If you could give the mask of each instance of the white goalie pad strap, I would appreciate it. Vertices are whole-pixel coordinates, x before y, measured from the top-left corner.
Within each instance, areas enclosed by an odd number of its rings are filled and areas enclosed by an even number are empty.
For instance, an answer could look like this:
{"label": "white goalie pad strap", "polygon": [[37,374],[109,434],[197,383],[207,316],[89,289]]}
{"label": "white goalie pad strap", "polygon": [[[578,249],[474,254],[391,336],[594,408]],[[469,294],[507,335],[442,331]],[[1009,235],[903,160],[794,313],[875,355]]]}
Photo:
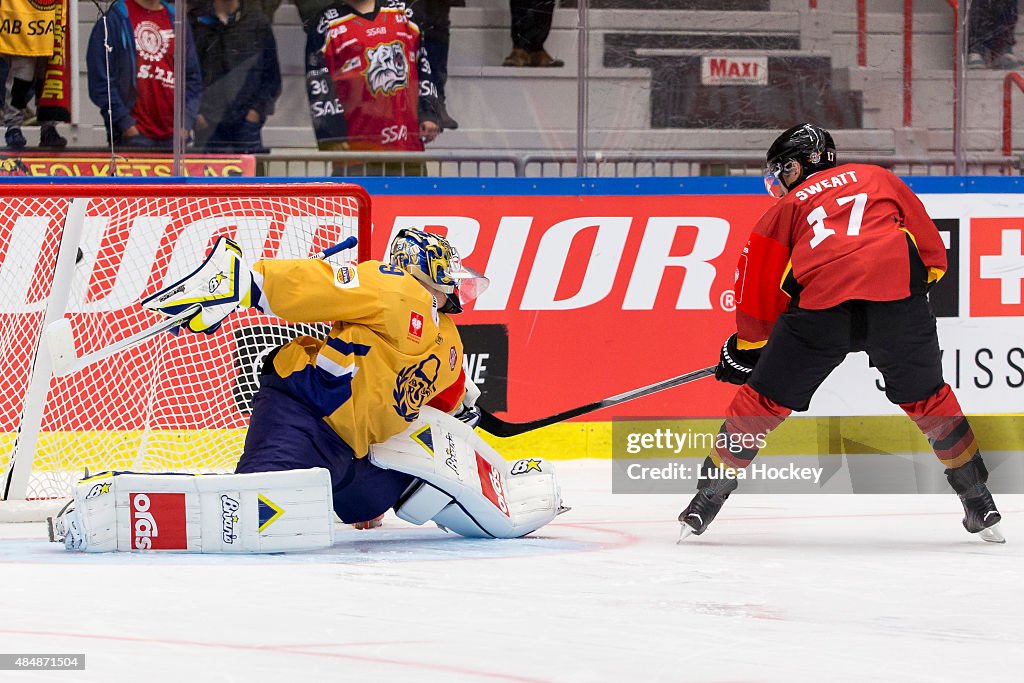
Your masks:
{"label": "white goalie pad strap", "polygon": [[411,474],[422,481],[394,508],[398,517],[417,524],[432,520],[440,526],[464,536],[508,538],[523,536],[545,525],[555,517],[560,506],[560,490],[551,464],[539,458],[508,463],[470,427],[447,414],[424,406],[418,419],[407,430],[383,443],[371,446],[369,457],[375,465]]}
{"label": "white goalie pad strap", "polygon": [[159,550],[204,553],[260,553],[320,549],[333,545],[333,509],[330,476],[325,468],[278,472],[214,475],[104,473],[81,481],[75,488],[73,509],[58,519],[57,527],[63,530],[66,548],[91,552]]}
{"label": "white goalie pad strap", "polygon": [[464,406],[471,408],[475,407],[477,401],[482,393],[478,386],[467,376],[464,381],[464,388],[465,394],[462,402]]}

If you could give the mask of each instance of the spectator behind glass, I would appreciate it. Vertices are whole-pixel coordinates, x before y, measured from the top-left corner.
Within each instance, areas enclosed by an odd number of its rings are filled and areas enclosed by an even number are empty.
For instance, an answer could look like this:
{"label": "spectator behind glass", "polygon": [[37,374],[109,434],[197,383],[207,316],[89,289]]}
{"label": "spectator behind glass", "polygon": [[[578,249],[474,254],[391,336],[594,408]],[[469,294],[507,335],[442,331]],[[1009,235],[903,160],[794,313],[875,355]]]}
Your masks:
{"label": "spectator behind glass", "polygon": [[[64,66],[63,40],[56,42],[55,37],[65,34],[68,11],[57,12],[57,4],[36,3],[31,0],[3,0],[4,26],[11,26],[0,31],[0,103],[6,128],[5,141],[9,149],[22,149],[28,144],[20,127],[26,124],[26,111],[31,100],[35,97],[38,114],[37,121],[41,124],[40,148],[64,148],[68,141],[57,132],[56,121],[70,121],[70,113],[61,94],[56,94],[60,101],[49,95],[40,102],[42,86],[48,66],[56,50],[60,50],[60,58],[55,69],[59,79]],[[9,75],[11,80],[8,100],[4,102]]]}
{"label": "spectator behind glass", "polygon": [[404,2],[397,0],[353,0],[348,3],[340,2],[324,11],[307,33],[306,77],[313,127],[320,150],[421,151],[440,134],[438,100],[429,65],[420,46],[419,31],[408,20]]}
{"label": "spectator behind glass", "polygon": [[[173,139],[174,56],[174,6],[160,0],[118,0],[106,11],[110,50],[105,61],[103,16],[99,17],[90,36],[86,57],[90,100],[98,107],[114,143],[127,146],[169,148]],[[202,92],[200,69],[193,40],[189,35],[186,41],[185,128],[181,133],[187,139],[197,116]],[[106,63],[108,59],[110,72],[107,79]]]}
{"label": "spectator behind glass", "polygon": [[544,48],[544,44],[550,32],[554,10],[554,0],[510,0],[512,51],[504,60],[503,66],[522,67],[564,67],[564,62],[549,55]]}
{"label": "spectator behind glass", "polygon": [[240,6],[239,0],[206,0],[189,14],[203,79],[203,99],[195,125],[197,145],[212,153],[260,153],[265,151],[261,138],[261,130],[281,92],[282,84],[276,44],[269,21],[257,6]]}
{"label": "spectator behind glass", "polygon": [[1018,18],[1018,0],[973,0],[970,5],[968,20],[968,58],[967,63],[969,68],[982,68],[986,66],[996,69],[1010,70],[1019,68],[1024,65],[1024,61],[1013,53],[1015,42],[1015,31]]}
{"label": "spectator behind glass", "polygon": [[[294,0],[304,31],[308,32],[314,25],[324,11],[335,4],[336,0]],[[249,0],[253,2],[258,0]]]}
{"label": "spectator behind glass", "polygon": [[[273,22],[274,16],[281,3],[281,0],[242,0],[241,4],[244,11],[258,9],[271,24]],[[194,3],[190,2],[190,6]]]}
{"label": "spectator behind glass", "polygon": [[458,122],[451,117],[447,111],[445,90],[448,76],[448,62],[450,38],[450,11],[453,4],[461,6],[464,2],[453,2],[449,0],[413,0],[407,3],[412,12],[412,19],[420,27],[422,45],[431,68],[433,79],[436,86],[440,105],[440,123],[443,130],[454,130],[458,128]]}

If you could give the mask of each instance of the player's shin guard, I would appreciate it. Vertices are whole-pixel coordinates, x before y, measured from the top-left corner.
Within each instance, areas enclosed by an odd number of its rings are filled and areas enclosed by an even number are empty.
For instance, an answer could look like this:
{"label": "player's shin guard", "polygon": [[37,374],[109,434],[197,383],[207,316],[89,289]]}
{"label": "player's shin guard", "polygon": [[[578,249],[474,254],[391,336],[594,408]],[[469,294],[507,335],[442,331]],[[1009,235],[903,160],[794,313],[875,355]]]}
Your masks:
{"label": "player's shin guard", "polygon": [[709,455],[702,464],[697,493],[678,518],[682,526],[680,540],[691,534],[698,535],[702,534],[717,515],[725,501],[738,485],[731,469],[719,467]]}
{"label": "player's shin guard", "polygon": [[986,541],[1001,543],[1006,542],[998,527],[1001,516],[987,487],[988,472],[980,454],[974,456],[970,461],[959,467],[945,470],[947,480],[962,502],[965,515],[961,523],[969,533],[977,533]]}
{"label": "player's shin guard", "polygon": [[968,532],[978,534],[986,541],[1001,543],[1006,542],[998,527],[1001,517],[987,487],[988,472],[980,453],[973,431],[952,390],[948,384],[944,384],[937,392],[922,401],[899,404],[927,438],[936,455],[946,468],[945,472],[948,482],[959,497],[964,507],[963,525]]}
{"label": "player's shin guard", "polygon": [[792,411],[756,391],[748,385],[742,385],[727,408],[726,417],[721,427],[712,456],[718,464],[737,469],[742,469],[748,466],[758,452],[757,444],[763,443],[764,438],[784,421]]}
{"label": "player's shin guard", "polygon": [[962,410],[949,384],[944,384],[935,394],[921,401],[899,404],[928,440],[936,455],[947,469],[955,469],[969,462],[978,453],[978,446],[969,422]]}

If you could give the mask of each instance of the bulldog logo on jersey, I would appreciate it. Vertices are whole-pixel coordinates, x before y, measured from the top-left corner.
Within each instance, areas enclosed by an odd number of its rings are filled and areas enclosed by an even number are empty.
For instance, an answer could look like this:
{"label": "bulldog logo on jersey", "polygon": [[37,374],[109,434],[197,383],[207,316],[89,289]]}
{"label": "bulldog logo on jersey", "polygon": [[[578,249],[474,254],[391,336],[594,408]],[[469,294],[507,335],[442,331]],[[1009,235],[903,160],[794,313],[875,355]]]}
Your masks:
{"label": "bulldog logo on jersey", "polygon": [[395,401],[393,407],[398,415],[408,422],[414,421],[418,416],[420,408],[426,401],[433,391],[438,375],[441,361],[436,356],[432,354],[419,363],[402,369],[398,374],[396,381],[396,387],[393,393]]}
{"label": "bulldog logo on jersey", "polygon": [[373,95],[393,95],[397,92],[408,88],[410,68],[404,50],[404,44],[400,41],[395,41],[388,43],[382,43],[367,49],[366,54],[367,68],[362,72],[366,80],[367,86]]}

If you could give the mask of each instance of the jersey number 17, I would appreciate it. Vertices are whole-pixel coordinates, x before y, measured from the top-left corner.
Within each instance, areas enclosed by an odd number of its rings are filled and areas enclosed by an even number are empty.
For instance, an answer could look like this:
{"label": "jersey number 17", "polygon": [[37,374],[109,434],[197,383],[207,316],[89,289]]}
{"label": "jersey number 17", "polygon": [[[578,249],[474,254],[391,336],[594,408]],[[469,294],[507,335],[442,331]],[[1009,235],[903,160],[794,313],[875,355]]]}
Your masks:
{"label": "jersey number 17", "polygon": [[[846,235],[851,236],[859,235],[867,199],[867,193],[860,193],[855,195],[836,198],[836,202],[840,207],[853,202],[848,223],[846,227]],[[836,234],[836,230],[825,226],[825,220],[830,217],[823,206],[817,206],[807,217],[807,221],[811,226],[813,235],[809,245],[813,249],[830,236]]]}

